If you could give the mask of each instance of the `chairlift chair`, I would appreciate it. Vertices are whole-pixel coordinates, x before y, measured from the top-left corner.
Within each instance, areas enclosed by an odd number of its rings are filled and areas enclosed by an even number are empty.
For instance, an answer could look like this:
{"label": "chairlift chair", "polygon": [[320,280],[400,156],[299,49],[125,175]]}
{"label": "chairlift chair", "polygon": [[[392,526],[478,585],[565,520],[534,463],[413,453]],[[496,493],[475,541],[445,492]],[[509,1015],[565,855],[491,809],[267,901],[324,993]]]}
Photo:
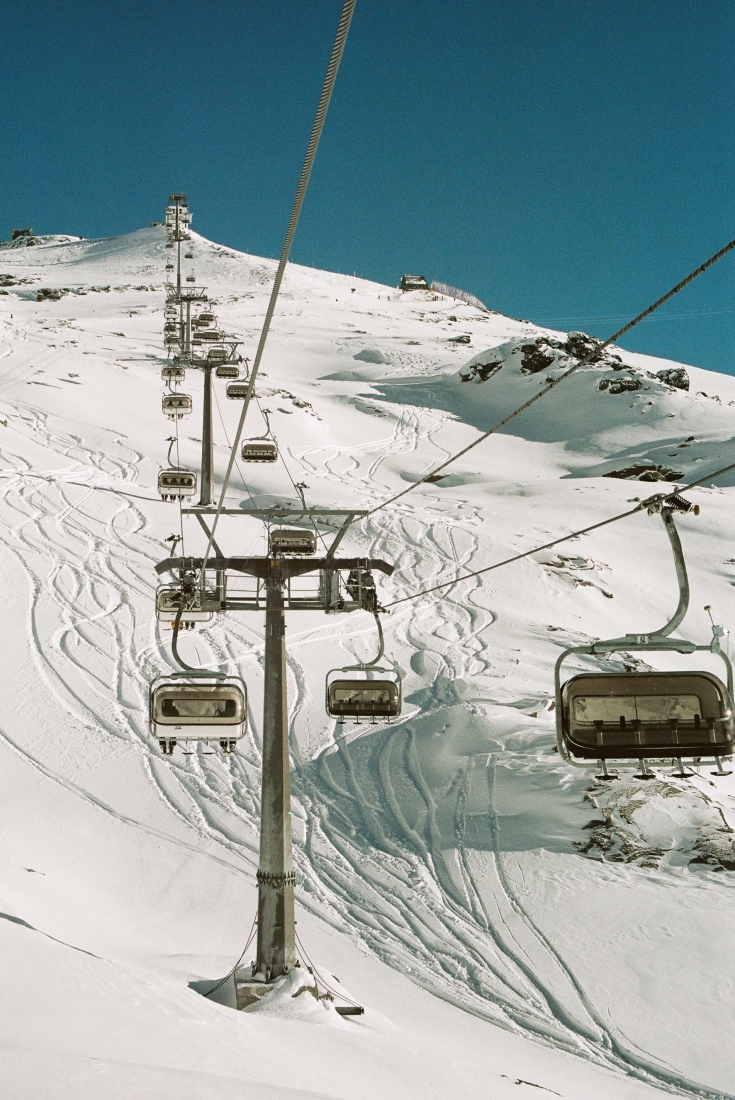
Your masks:
{"label": "chairlift chair", "polygon": [[380,719],[389,720],[400,715],[402,707],[401,678],[394,669],[380,665],[384,652],[384,638],[379,618],[376,612],[375,617],[379,635],[379,651],[373,661],[331,670],[327,675],[325,690],[325,704],[327,713],[341,723],[347,720],[359,721],[362,717],[375,722]]}
{"label": "chairlift chair", "polygon": [[262,409],[262,415],[266,424],[266,433],[262,436],[242,441],[241,456],[243,461],[262,462],[275,462],[278,457],[278,445],[271,433],[268,410]]}
{"label": "chairlift chair", "polygon": [[169,419],[179,419],[187,415],[191,414],[193,406],[191,395],[176,392],[174,393],[165,394],[162,399],[162,410]]}
{"label": "chairlift chair", "polygon": [[149,699],[149,718],[150,730],[164,754],[171,755],[178,742],[218,742],[225,753],[234,751],[237,741],[246,733],[247,719],[247,690],[244,681],[235,677],[223,677],[212,674],[194,676],[190,672],[160,677],[151,684]]}
{"label": "chairlift chair", "polygon": [[175,335],[178,331],[178,325],[176,321],[173,320],[164,322],[164,335]]}
{"label": "chairlift chair", "polygon": [[234,364],[225,364],[223,363],[216,368],[216,377],[224,379],[239,379],[239,367]]}
{"label": "chairlift chair", "polygon": [[167,348],[177,348],[180,346],[181,340],[179,336],[164,336],[164,346]]}
{"label": "chairlift chair", "polygon": [[246,380],[240,380],[242,381],[233,382],[227,385],[226,392],[227,399],[238,400],[243,400],[246,398],[249,386],[249,382]]}
{"label": "chairlift chair", "polygon": [[211,364],[216,363],[220,364],[227,361],[228,353],[227,348],[210,347],[207,353],[207,362]]}
{"label": "chairlift chair", "polygon": [[223,335],[221,332],[210,329],[205,329],[197,332],[197,340],[204,342],[218,342],[222,339]]}
{"label": "chairlift chair", "polygon": [[271,531],[269,537],[269,553],[273,555],[313,555],[317,549],[316,537],[313,531],[296,528],[279,528]]}
{"label": "chairlift chair", "polygon": [[241,451],[241,456],[243,461],[252,462],[273,462],[277,461],[278,455],[278,448],[277,444],[274,440],[264,439],[243,440]]}
{"label": "chairlift chair", "polygon": [[193,259],[193,254],[191,251],[187,251],[186,253],[185,251],[185,259],[189,259],[189,260]]}
{"label": "chairlift chair", "polygon": [[186,281],[189,283],[195,283],[197,277],[193,274],[186,276]]}
{"label": "chairlift chair", "polygon": [[165,265],[165,270],[168,271],[173,271],[174,267],[173,263],[169,262]]}
{"label": "chairlift chair", "polygon": [[[689,502],[675,494],[669,497],[653,497],[648,504],[648,514],[661,513],[674,555],[680,595],[678,607],[672,619],[659,631],[643,635],[633,634],[563,650],[555,665],[557,740],[559,752],[567,762],[583,767],[599,760],[602,771],[599,779],[615,779],[607,770],[607,761],[640,761],[641,778],[653,777],[647,762],[656,759],[677,761],[679,777],[685,777],[684,759],[715,759],[718,774],[724,774],[721,761],[732,756],[735,749],[735,724],[733,718],[733,671],[728,655],[719,647],[723,629],[713,623],[713,637],[710,645],[697,645],[690,641],[669,637],[687,615],[690,588],[682,549],[672,512],[694,510]],[[693,670],[658,672],[603,672],[581,673],[561,684],[561,664],[573,654],[604,658],[615,652],[665,652],[689,655],[698,652],[710,652],[722,658],[726,671],[726,684],[709,672]]]}
{"label": "chairlift chair", "polygon": [[160,470],[158,477],[158,491],[164,501],[177,501],[189,499],[195,495],[197,490],[197,474],[191,471],[175,468]]}
{"label": "chairlift chair", "polygon": [[204,311],[198,315],[196,319],[196,323],[201,325],[205,325],[207,326],[215,323],[215,317],[212,312]]}
{"label": "chairlift chair", "polygon": [[182,600],[186,599],[186,605],[182,611],[180,622],[181,626],[200,622],[211,622],[214,616],[214,612],[210,610],[202,610],[202,599],[200,590],[195,588],[191,595],[185,597],[180,585],[160,585],[156,593],[156,616],[159,621],[169,622],[173,625],[182,604]]}
{"label": "chairlift chair", "polygon": [[173,249],[174,245],[175,244],[171,241],[167,241],[169,242],[166,242],[165,247],[168,249]]}
{"label": "chairlift chair", "polygon": [[183,381],[185,377],[185,371],[183,367],[179,366],[166,366],[162,368],[161,375],[162,380],[169,383]]}

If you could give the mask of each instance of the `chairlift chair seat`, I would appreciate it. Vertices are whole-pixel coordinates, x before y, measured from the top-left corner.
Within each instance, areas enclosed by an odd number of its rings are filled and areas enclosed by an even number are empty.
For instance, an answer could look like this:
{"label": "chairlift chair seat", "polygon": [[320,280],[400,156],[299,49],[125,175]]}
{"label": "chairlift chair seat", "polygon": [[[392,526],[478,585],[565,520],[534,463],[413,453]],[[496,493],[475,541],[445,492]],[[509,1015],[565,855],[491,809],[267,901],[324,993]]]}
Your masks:
{"label": "chairlift chair seat", "polygon": [[278,455],[278,450],[277,443],[272,440],[245,440],[242,445],[241,452],[242,461],[257,462],[273,462],[277,461]]}
{"label": "chairlift chair seat", "polygon": [[162,410],[167,417],[171,419],[177,419],[187,415],[191,414],[193,406],[191,395],[180,393],[171,393],[163,396],[162,401]]}
{"label": "chairlift chair seat", "polygon": [[237,365],[223,364],[216,368],[216,377],[226,379],[239,379],[239,369]]}
{"label": "chairlift chair seat", "polygon": [[703,757],[725,757],[733,755],[735,734],[731,702],[724,684],[709,672],[681,672],[584,673],[573,677],[563,685],[561,721],[564,743],[572,757],[590,760]]}
{"label": "chairlift chair seat", "polygon": [[210,363],[220,363],[225,362],[228,356],[228,352],[226,348],[222,348],[210,347],[207,353],[207,361]]}
{"label": "chairlift chair seat", "polygon": [[273,554],[306,555],[313,555],[316,551],[317,546],[315,532],[297,528],[279,528],[270,532],[269,541],[269,551]]}
{"label": "chairlift chair seat", "polygon": [[215,317],[213,313],[205,311],[199,314],[195,319],[197,324],[204,325],[210,325],[215,323]]}
{"label": "chairlift chair seat", "polygon": [[215,678],[208,682],[198,679],[187,682],[185,678],[171,677],[160,680],[151,685],[149,701],[149,718],[151,735],[160,742],[220,741],[235,742],[246,733],[247,715],[247,692],[243,680]]}

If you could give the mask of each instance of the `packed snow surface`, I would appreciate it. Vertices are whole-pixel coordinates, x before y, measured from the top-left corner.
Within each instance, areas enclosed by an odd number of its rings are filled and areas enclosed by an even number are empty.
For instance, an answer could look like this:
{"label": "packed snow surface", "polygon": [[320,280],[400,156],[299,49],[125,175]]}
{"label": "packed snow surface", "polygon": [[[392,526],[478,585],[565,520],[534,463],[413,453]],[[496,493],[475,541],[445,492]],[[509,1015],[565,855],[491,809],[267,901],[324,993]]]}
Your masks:
{"label": "packed snow surface", "polygon": [[[392,725],[337,725],[324,715],[324,675],[376,650],[371,616],[289,614],[288,637],[299,941],[305,972],[241,1013],[196,992],[230,970],[243,949],[255,912],[263,644],[262,616],[235,613],[181,639],[188,661],[243,674],[250,692],[250,732],[235,754],[162,755],[147,731],[147,683],[171,667],[170,630],[153,616],[154,569],[179,531],[179,511],[155,492],[172,426],[161,416],[165,229],[151,228],[104,241],[54,236],[0,252],[0,411],[4,691],[0,708],[3,1094],[16,1100],[376,1099],[461,1100],[557,1096],[574,1100],[735,1095],[734,781],[703,765],[694,777],[599,783],[555,754],[551,671],[562,646],[663,626],[677,603],[675,576],[662,523],[645,512],[517,563],[396,606],[384,620],[388,655],[404,677],[404,716]],[[293,265],[287,272],[257,388],[285,462],[234,470],[229,507],[298,503],[297,482],[312,506],[371,508],[430,472],[584,354],[585,338],[545,330],[426,292],[408,292]],[[352,527],[340,552],[384,558],[398,568],[378,585],[386,605],[624,511],[632,502],[735,461],[735,379],[617,349],[582,368],[509,427],[389,508]],[[678,519],[692,586],[691,612],[680,633],[703,645],[711,636],[706,604],[726,627],[734,621],[733,474],[689,493],[702,512]],[[196,283],[208,286],[221,326],[254,352],[276,264],[193,237]],[[227,554],[263,553],[264,527],[250,516],[223,517],[217,539]],[[240,408],[217,384],[215,462],[221,479]],[[195,412],[180,428],[181,462],[199,468],[201,376],[187,372]],[[306,975],[314,959],[317,975],[366,1007],[362,1017],[341,1017],[314,993]],[[202,553],[205,534],[192,517],[183,524],[186,554]],[[253,406],[245,435],[263,435],[265,421]],[[681,656],[666,656],[655,667],[686,667]]]}

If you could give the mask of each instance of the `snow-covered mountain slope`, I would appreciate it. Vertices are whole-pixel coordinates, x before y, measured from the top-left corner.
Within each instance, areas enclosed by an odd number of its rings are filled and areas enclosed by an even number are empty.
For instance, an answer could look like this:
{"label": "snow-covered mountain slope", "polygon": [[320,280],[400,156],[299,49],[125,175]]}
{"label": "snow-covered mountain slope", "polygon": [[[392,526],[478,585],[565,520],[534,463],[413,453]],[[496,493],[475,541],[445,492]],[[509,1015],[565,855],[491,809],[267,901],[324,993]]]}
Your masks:
{"label": "snow-covered mountain slope", "polygon": [[[323,714],[325,672],[374,652],[370,617],[290,614],[288,628],[300,940],[367,1008],[365,1016],[324,1026],[211,1004],[188,984],[226,973],[240,953],[254,916],[262,694],[262,621],[255,615],[232,615],[181,640],[185,657],[243,673],[250,690],[251,734],[234,755],[162,756],[146,731],[147,684],[171,665],[170,632],[153,621],[154,563],[168,554],[165,538],[178,529],[178,508],[160,502],[154,487],[171,428],[160,412],[165,232],[154,228],[99,242],[60,237],[0,251],[0,568],[4,595],[0,889],[5,1087],[12,1098],[187,1097],[520,1097],[544,1092],[568,1098],[735,1095],[732,920],[735,784],[703,767],[692,780],[626,781],[610,792],[554,755],[552,664],[564,644],[659,627],[676,605],[675,577],[661,521],[643,513],[522,562],[397,606],[385,621],[388,650],[404,674],[405,716],[392,726],[337,726]],[[295,266],[288,268],[258,387],[287,465],[235,471],[229,503],[298,502],[292,482],[305,482],[308,505],[371,507],[427,473],[574,360],[580,341],[423,292],[407,294],[361,280]],[[614,358],[583,368],[529,411],[428,484],[351,530],[342,549],[395,561],[397,572],[379,586],[387,603],[615,514],[656,489],[636,478],[693,480],[735,459],[735,379],[687,367],[688,391],[672,363],[613,349]],[[709,641],[708,603],[727,627],[735,618],[731,477],[691,493],[702,514],[679,519],[693,590],[685,636]],[[275,265],[193,236],[197,282],[208,286],[220,321],[253,355]],[[263,528],[250,517],[223,517],[217,539],[227,553],[263,552]],[[219,391],[215,416],[217,474],[221,479],[240,407]],[[198,468],[202,380],[188,372],[196,412],[181,428],[181,460]],[[186,553],[202,552],[204,535],[192,518],[184,527]],[[262,435],[263,417],[253,408],[245,434]],[[674,655],[658,667],[684,667]]]}

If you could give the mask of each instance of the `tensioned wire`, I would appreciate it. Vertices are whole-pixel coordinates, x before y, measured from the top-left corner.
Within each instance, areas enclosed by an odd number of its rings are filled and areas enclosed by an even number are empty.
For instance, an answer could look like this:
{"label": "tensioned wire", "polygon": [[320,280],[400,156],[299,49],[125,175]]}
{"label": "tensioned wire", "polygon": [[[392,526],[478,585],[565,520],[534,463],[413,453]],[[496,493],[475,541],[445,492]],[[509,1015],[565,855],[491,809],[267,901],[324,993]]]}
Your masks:
{"label": "tensioned wire", "polygon": [[528,557],[536,553],[552,548],[561,543],[596,530],[635,514],[646,508],[654,501],[681,494],[719,477],[735,468],[735,462],[682,488],[678,488],[667,494],[657,494],[641,502],[634,508],[584,528],[559,537],[547,543],[480,569],[401,598],[385,605],[386,610],[397,605],[440,590]]}
{"label": "tensioned wire", "polygon": [[477,446],[490,436],[496,433],[581,368],[596,359],[609,346],[655,311],[735,247],[735,240],[732,240],[665,294],[602,343],[596,345],[594,349],[556,379],[551,381],[531,398],[507,415],[491,428],[461,450],[447,459],[420,479],[398,493],[377,505],[367,513],[366,519],[396,501],[434,477],[439,472]]}
{"label": "tensioned wire", "polygon": [[355,6],[357,0],[345,0],[329,64],[315,118],[272,290],[251,372],[250,380],[239,421],[215,516],[203,560],[198,584],[203,585],[206,565],[212,548],[219,519],[224,506],[225,497],[240,442],[245,421],[279,293],[315,158]]}

